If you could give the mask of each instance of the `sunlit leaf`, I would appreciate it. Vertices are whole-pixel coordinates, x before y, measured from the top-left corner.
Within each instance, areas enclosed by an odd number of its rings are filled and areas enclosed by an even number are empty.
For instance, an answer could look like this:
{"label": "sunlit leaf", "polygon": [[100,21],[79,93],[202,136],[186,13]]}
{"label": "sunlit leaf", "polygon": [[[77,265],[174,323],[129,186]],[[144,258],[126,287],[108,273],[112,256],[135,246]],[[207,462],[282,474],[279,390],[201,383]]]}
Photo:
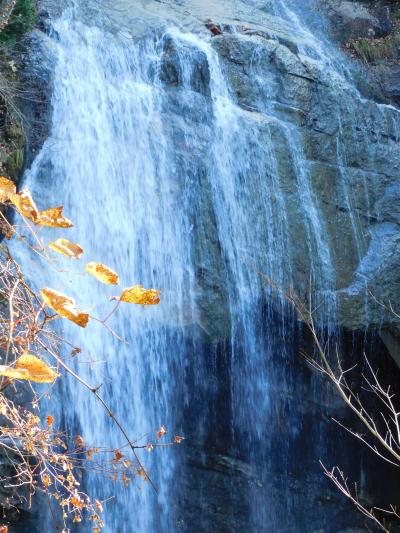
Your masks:
{"label": "sunlit leaf", "polygon": [[14,183],[6,177],[0,176],[0,202],[5,202],[9,200],[10,194],[15,194],[16,192],[16,187]]}
{"label": "sunlit leaf", "polygon": [[39,216],[39,212],[37,207],[31,195],[30,191],[26,187],[23,190],[16,194],[9,194],[9,199],[19,212],[21,214],[33,222],[38,224]]}
{"label": "sunlit leaf", "polygon": [[13,379],[22,380],[27,380],[39,383],[52,383],[59,375],[49,367],[41,360],[35,356],[28,354],[23,354],[16,362],[15,367],[11,367],[3,365],[0,365],[0,375]]}
{"label": "sunlit leaf", "polygon": [[100,263],[90,262],[85,267],[86,271],[97,278],[101,282],[106,284],[110,284],[117,285],[119,282],[119,278],[118,274],[105,265]]}
{"label": "sunlit leaf", "polygon": [[39,225],[53,227],[65,228],[69,228],[73,226],[73,223],[62,214],[63,206],[58,207],[50,208],[46,210],[38,212],[38,220],[37,222]]}
{"label": "sunlit leaf", "polygon": [[124,289],[119,297],[115,297],[123,302],[125,302],[143,305],[157,305],[160,301],[160,291],[155,289],[145,289],[140,285],[135,285],[135,286]]}
{"label": "sunlit leaf", "polygon": [[89,315],[81,311],[76,305],[74,300],[50,288],[44,288],[39,292],[44,302],[48,306],[61,316],[68,319],[81,327],[86,327],[89,321]]}
{"label": "sunlit leaf", "polygon": [[78,244],[71,242],[66,239],[61,238],[48,244],[49,248],[58,253],[60,253],[72,258],[76,259],[80,258],[84,251]]}
{"label": "sunlit leaf", "polygon": [[46,416],[46,422],[49,427],[53,425],[54,421],[54,417],[50,415]]}

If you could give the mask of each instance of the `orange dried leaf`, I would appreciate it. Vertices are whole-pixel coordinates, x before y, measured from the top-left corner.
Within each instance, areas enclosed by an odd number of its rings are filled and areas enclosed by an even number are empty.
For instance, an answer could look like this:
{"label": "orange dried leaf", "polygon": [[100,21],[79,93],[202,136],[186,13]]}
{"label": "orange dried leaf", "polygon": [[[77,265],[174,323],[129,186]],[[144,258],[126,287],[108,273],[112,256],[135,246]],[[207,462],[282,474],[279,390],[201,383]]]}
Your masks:
{"label": "orange dried leaf", "polygon": [[48,426],[52,426],[54,422],[54,417],[50,415],[49,414],[46,418],[46,422]]}
{"label": "orange dried leaf", "polygon": [[146,448],[148,452],[149,452],[153,451],[154,447],[153,444],[150,443],[146,445]]}
{"label": "orange dried leaf", "polygon": [[159,439],[164,435],[167,433],[167,432],[164,426],[161,426],[159,431],[156,433],[156,437]]}
{"label": "orange dried leaf", "polygon": [[114,460],[113,458],[112,462],[117,462],[121,460],[124,456],[119,450],[115,450],[114,453]]}
{"label": "orange dried leaf", "polygon": [[44,486],[44,487],[48,488],[52,483],[49,475],[45,474],[42,477],[42,482]]}
{"label": "orange dried leaf", "polygon": [[39,383],[52,383],[59,375],[49,367],[41,360],[35,356],[28,354],[24,354],[16,362],[15,367],[11,367],[3,365],[0,365],[0,375],[13,379],[22,380],[27,380]]}
{"label": "orange dried leaf", "polygon": [[16,192],[16,187],[14,183],[9,179],[3,176],[0,176],[0,202],[5,202],[9,200],[10,194],[15,194]]}
{"label": "orange dried leaf", "polygon": [[80,258],[84,251],[78,244],[71,242],[66,239],[62,239],[60,238],[53,242],[49,243],[49,248],[58,253],[63,254],[71,258],[78,259]]}
{"label": "orange dried leaf", "polygon": [[70,500],[70,504],[74,506],[74,507],[79,509],[83,509],[84,505],[84,504],[81,500],[76,497],[72,497]]}
{"label": "orange dried leaf", "polygon": [[45,226],[63,228],[69,228],[73,226],[73,223],[62,214],[63,206],[58,207],[50,208],[46,210],[38,212],[38,219],[36,223],[40,225]]}
{"label": "orange dried leaf", "polygon": [[25,188],[17,194],[9,193],[9,199],[19,212],[24,216],[33,222],[38,224],[39,216],[39,212],[37,207],[31,195],[30,191],[26,188]]}
{"label": "orange dried leaf", "polygon": [[184,439],[184,437],[177,435],[174,436],[174,441],[178,444],[180,444]]}
{"label": "orange dried leaf", "polygon": [[90,274],[97,278],[101,282],[105,284],[109,284],[116,285],[119,283],[119,278],[118,274],[102,263],[91,262],[86,265],[85,270]]}
{"label": "orange dried leaf", "polygon": [[138,472],[136,472],[138,476],[143,478],[145,481],[148,480],[148,476],[146,472],[143,468],[141,468],[136,471]]}
{"label": "orange dried leaf", "polygon": [[[13,236],[15,232],[14,228],[11,226],[7,226],[9,227],[2,228],[2,232],[7,240],[10,240]],[[1,533],[1,530],[0,532]]]}
{"label": "orange dried leaf", "polygon": [[89,315],[81,311],[76,305],[74,300],[50,288],[43,288],[40,292],[41,297],[47,306],[48,306],[61,316],[68,319],[81,327],[86,327],[89,321]]}
{"label": "orange dried leaf", "polygon": [[118,299],[123,302],[138,304],[143,305],[157,305],[160,301],[160,291],[155,289],[145,289],[140,285],[135,285],[135,286],[124,289]]}

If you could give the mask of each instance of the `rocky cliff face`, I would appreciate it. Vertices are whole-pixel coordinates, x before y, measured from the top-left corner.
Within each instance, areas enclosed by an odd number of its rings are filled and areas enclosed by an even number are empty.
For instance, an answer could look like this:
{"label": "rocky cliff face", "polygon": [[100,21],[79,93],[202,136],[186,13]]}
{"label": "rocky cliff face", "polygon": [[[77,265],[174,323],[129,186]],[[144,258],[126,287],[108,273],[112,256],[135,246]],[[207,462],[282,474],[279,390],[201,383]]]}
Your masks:
{"label": "rocky cliff face", "polygon": [[[264,174],[267,183],[271,175],[271,157],[276,163],[277,188],[271,192],[271,209],[285,208],[288,240],[281,250],[287,257],[275,268],[268,268],[268,243],[260,241],[254,260],[258,271],[278,278],[286,288],[291,285],[301,294],[307,293],[311,272],[316,290],[329,293],[336,302],[335,323],[352,330],[384,326],[393,342],[398,319],[376,302],[395,305],[400,298],[399,172],[400,165],[399,120],[396,91],[397,58],[367,67],[341,52],[339,46],[355,55],[353,43],[359,39],[368,39],[375,45],[398,31],[396,3],[323,0],[316,5],[307,3],[299,7],[303,18],[308,18],[309,33],[285,12],[285,3],[234,1],[223,6],[191,0],[182,5],[169,1],[167,16],[163,4],[153,3],[140,5],[134,17],[128,10],[120,25],[140,38],[152,31],[163,31],[166,16],[171,21],[179,20],[187,30],[210,31],[233,99],[243,111],[240,122],[264,146],[270,160],[260,161],[249,172]],[[191,129],[196,142],[190,145],[191,168],[200,169],[199,160],[209,157],[207,147],[213,135],[209,67],[205,56],[196,54],[190,95],[184,86],[183,61],[171,41],[165,48],[160,77],[169,96],[170,134],[180,164],[187,167],[187,129]],[[216,225],[206,181],[198,174],[197,209],[195,228],[197,274],[199,286],[198,304],[200,309],[199,323],[211,338],[226,338],[229,330],[229,315],[221,271],[222,266]],[[306,181],[316,220],[304,213],[304,200],[302,179]],[[193,112],[193,98],[197,108],[208,110],[209,120]],[[327,30],[338,44],[336,48],[324,38]],[[35,42],[45,47],[46,38],[38,33]],[[126,2],[120,0],[117,7],[123,9]],[[254,183],[254,199],[260,193]],[[268,226],[270,222],[266,220],[258,223]],[[187,54],[193,53],[188,43]]]}
{"label": "rocky cliff face", "polygon": [[[326,20],[331,23],[336,38],[341,44],[360,36],[376,39],[389,35],[395,26],[390,9],[387,5],[335,1],[322,3],[321,9],[330,17],[311,20],[309,34],[293,19],[285,20],[285,9],[277,3],[235,3],[229,19],[212,5],[200,7],[193,1],[186,6],[199,26],[202,21],[213,35],[213,47],[217,51],[232,97],[243,112],[240,121],[243,129],[252,133],[269,154],[270,160],[251,162],[249,172],[264,174],[266,181],[271,179],[270,158],[276,161],[277,188],[271,192],[271,207],[276,210],[283,197],[288,236],[286,247],[287,260],[278,266],[283,273],[279,278],[287,286],[291,284],[303,295],[308,289],[310,273],[314,271],[316,289],[321,292],[330,291],[337,303],[336,323],[352,330],[368,327],[392,326],[398,321],[369,295],[384,303],[398,302],[400,297],[400,243],[398,206],[400,193],[399,171],[400,159],[399,130],[399,112],[393,105],[397,99],[388,91],[378,91],[372,81],[364,82],[368,73],[324,39]],[[197,259],[202,268],[199,283],[202,290],[198,300],[208,312],[199,322],[210,335],[224,336],[224,287],[217,274],[220,270],[218,242],[207,192],[199,193],[200,211],[197,221],[198,243],[207,242],[207,249],[199,249]],[[174,136],[184,135],[178,124],[187,113],[180,59],[172,45],[165,48],[162,79],[175,104],[169,110]],[[209,108],[209,72],[205,56],[198,55],[195,74],[191,81],[191,88],[202,108]],[[203,134],[199,146],[207,147],[207,137],[213,135],[204,120],[190,113],[195,135]],[[277,269],[268,272],[268,246],[265,241],[256,253],[257,269],[268,275],[277,275]],[[314,215],[307,217],[304,206],[304,183],[311,188],[308,192]],[[259,195],[254,184],[254,202]],[[259,224],[268,226],[271,221],[265,220]],[[304,13],[309,8],[305,5],[300,8]],[[240,12],[240,24],[234,17]],[[196,119],[203,121],[201,130]]]}

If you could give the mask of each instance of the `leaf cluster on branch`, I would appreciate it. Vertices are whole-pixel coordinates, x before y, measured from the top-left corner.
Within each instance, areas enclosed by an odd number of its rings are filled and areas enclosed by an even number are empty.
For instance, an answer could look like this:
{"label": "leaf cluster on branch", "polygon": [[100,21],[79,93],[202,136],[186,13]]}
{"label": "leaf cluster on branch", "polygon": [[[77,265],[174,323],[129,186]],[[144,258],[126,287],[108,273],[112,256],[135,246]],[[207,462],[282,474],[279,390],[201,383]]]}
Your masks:
{"label": "leaf cluster on branch", "polygon": [[[0,479],[0,484],[15,488],[22,498],[30,499],[37,492],[45,493],[51,506],[56,501],[61,507],[62,531],[68,532],[68,522],[81,522],[85,516],[93,523],[93,533],[98,533],[104,524],[102,517],[103,503],[85,493],[81,487],[82,473],[87,470],[104,475],[127,486],[136,476],[147,481],[156,489],[139,456],[139,450],[150,452],[156,447],[180,444],[184,438],[176,434],[170,441],[163,441],[167,432],[164,427],[137,440],[132,440],[127,431],[116,417],[99,392],[101,385],[93,386],[76,373],[68,364],[68,358],[62,355],[68,349],[72,358],[77,356],[82,350],[63,338],[53,326],[55,320],[64,318],[85,329],[92,319],[99,322],[118,338],[107,322],[122,302],[143,305],[157,305],[160,301],[160,291],[136,285],[123,289],[119,295],[111,298],[117,302],[105,319],[99,319],[80,309],[74,299],[46,286],[37,293],[29,284],[8,246],[3,243],[0,247],[0,328],[0,354],[3,363],[0,368],[0,449],[7,457],[12,467],[12,474]],[[72,437],[56,427],[56,422],[50,413],[40,418],[40,399],[44,396],[33,388],[33,383],[52,384],[67,373],[96,398],[113,422],[123,441],[118,449],[107,449],[99,443],[89,444],[79,435]],[[65,230],[73,226],[72,222],[64,216],[62,206],[39,210],[28,188],[17,193],[14,183],[7,178],[0,176],[0,203],[12,208],[21,216],[22,225],[10,223],[0,210],[0,230],[6,239],[18,238],[35,253],[47,258],[46,248],[37,231],[39,226],[48,226]],[[119,285],[119,275],[103,263],[87,262],[84,272],[93,276],[102,284]],[[48,249],[78,262],[85,252],[80,245],[62,237],[48,244]],[[15,400],[15,386],[20,381],[28,382],[33,395],[32,409],[22,408]],[[28,230],[28,239],[20,230]],[[57,530],[57,516],[52,512]]]}

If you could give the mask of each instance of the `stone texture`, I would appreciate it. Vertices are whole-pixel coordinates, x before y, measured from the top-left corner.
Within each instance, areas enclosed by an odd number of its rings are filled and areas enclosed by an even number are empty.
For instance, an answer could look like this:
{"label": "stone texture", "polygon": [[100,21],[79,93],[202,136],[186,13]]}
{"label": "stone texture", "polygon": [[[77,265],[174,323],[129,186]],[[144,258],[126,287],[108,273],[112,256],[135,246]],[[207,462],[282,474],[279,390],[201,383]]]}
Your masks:
{"label": "stone texture", "polygon": [[363,37],[384,37],[390,33],[392,29],[392,21],[390,15],[390,8],[383,2],[376,3],[372,2],[345,0],[322,0],[321,4],[326,12],[330,20],[333,34],[336,39],[343,43],[347,42],[349,39]]}
{"label": "stone texture", "polygon": [[[328,43],[310,41],[276,15],[268,16],[256,7],[250,8],[239,2],[242,10],[240,23],[227,20],[218,11],[208,17],[222,32],[212,38],[231,96],[242,113],[239,120],[242,140],[250,154],[256,141],[266,148],[249,156],[246,174],[247,194],[252,193],[259,241],[252,256],[260,272],[278,276],[285,286],[293,285],[301,295],[308,291],[310,272],[314,272],[316,289],[322,294],[332,290],[337,302],[336,323],[352,330],[374,326],[389,327],[399,321],[368,296],[371,291],[379,302],[400,301],[400,281],[396,266],[400,260],[398,211],[400,156],[399,112],[394,108],[363,97],[349,78],[348,67],[342,69],[337,50]],[[196,266],[198,323],[211,339],[222,339],[229,336],[230,324],[223,263],[208,177],[214,131],[209,69],[206,56],[189,43],[178,47],[172,38],[164,41],[160,77],[167,97],[164,110],[172,152],[176,153],[176,168],[186,172],[193,199],[193,224],[194,262]],[[385,33],[385,15],[362,4],[347,2],[329,2],[329,8],[342,15],[344,27],[358,35],[371,25],[379,35]],[[284,257],[269,271],[271,251],[265,246],[269,233],[276,242],[280,237],[268,218],[262,200],[265,187],[270,190],[270,208],[273,212],[285,205],[288,240],[278,249]],[[310,188],[308,192],[315,210],[313,225],[304,202],[304,187]],[[183,70],[189,57],[192,67],[190,71]],[[252,177],[264,176],[264,185]]]}

